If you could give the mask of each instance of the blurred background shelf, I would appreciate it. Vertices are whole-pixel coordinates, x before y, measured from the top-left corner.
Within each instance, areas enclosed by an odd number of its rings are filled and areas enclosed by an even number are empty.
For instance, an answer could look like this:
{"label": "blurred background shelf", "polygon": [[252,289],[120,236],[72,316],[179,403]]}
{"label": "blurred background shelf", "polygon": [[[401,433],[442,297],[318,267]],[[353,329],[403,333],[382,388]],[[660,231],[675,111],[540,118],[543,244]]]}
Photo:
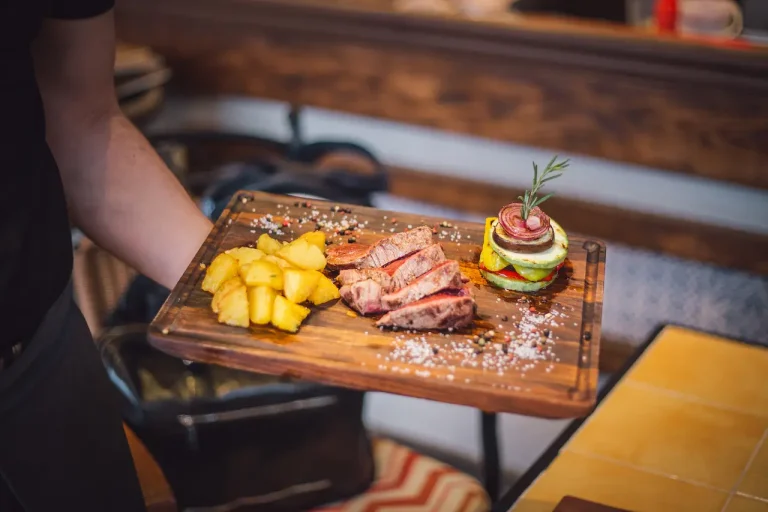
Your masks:
{"label": "blurred background shelf", "polygon": [[186,93],[249,95],[393,120],[504,141],[583,154],[768,189],[768,175],[761,170],[768,153],[768,101],[768,48],[726,47],[634,29],[618,23],[510,13],[487,19],[397,13],[383,0],[355,2],[343,0],[254,0],[247,2],[231,0],[134,0],[118,2],[118,34],[123,41],[149,45],[165,57],[177,77],[176,91]]}

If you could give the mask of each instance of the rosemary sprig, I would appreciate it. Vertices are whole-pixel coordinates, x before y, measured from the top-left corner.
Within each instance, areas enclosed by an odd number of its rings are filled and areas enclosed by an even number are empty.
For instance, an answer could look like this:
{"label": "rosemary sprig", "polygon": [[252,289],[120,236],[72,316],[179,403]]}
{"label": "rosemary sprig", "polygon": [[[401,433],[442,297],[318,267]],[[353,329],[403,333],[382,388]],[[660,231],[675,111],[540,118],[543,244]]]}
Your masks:
{"label": "rosemary sprig", "polygon": [[523,220],[527,220],[531,210],[545,201],[552,197],[554,193],[547,194],[541,197],[537,197],[537,194],[545,183],[561,176],[568,167],[571,162],[567,159],[557,163],[557,154],[547,165],[539,176],[537,164],[533,163],[534,174],[532,186],[530,190],[526,190],[523,196],[518,196],[522,203],[521,212],[521,216]]}

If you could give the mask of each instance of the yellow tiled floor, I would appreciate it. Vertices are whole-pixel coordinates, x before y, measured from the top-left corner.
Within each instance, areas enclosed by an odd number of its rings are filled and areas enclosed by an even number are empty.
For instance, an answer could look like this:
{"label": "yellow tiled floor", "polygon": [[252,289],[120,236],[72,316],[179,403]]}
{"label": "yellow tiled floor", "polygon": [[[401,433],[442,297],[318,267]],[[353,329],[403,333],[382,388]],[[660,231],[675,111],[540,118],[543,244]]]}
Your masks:
{"label": "yellow tiled floor", "polygon": [[768,501],[768,439],[764,439],[762,445],[751,464],[743,480],[739,486],[738,491],[745,494],[762,498]]}
{"label": "yellow tiled floor", "polygon": [[551,512],[563,496],[569,495],[628,510],[643,510],[659,512],[679,512],[688,510],[699,512],[720,512],[728,497],[726,492],[700,487],[577,453],[565,452],[560,454],[557,461],[537,481],[525,495],[526,505],[514,508],[515,512]]}
{"label": "yellow tiled floor", "polygon": [[563,496],[570,495],[637,512],[691,511],[768,512],[768,349],[749,346],[671,326],[664,330],[630,371],[562,450],[556,459],[513,507],[514,512],[551,512]]}
{"label": "yellow tiled floor", "polygon": [[728,411],[700,403],[687,401],[646,386],[635,386],[629,382],[616,388],[610,398],[610,403],[591,419],[587,428],[580,430],[568,444],[565,450],[605,457],[651,471],[729,491],[736,484],[768,424],[768,418]]}
{"label": "yellow tiled floor", "polygon": [[670,327],[665,329],[656,342],[645,353],[624,378],[629,381],[646,383],[656,387],[675,391],[694,398],[699,398],[712,405],[719,405],[756,414],[768,415],[768,348],[752,346],[676,327]]}
{"label": "yellow tiled floor", "polygon": [[723,512],[768,512],[768,502],[764,501],[760,501],[736,495],[727,506]]}

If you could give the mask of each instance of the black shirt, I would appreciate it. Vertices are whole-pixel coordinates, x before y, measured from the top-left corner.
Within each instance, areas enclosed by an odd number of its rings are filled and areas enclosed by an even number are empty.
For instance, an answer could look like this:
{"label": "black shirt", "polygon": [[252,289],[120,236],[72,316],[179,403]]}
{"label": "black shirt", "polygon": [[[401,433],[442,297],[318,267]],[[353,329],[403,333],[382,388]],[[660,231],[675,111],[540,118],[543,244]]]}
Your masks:
{"label": "black shirt", "polygon": [[0,0],[0,350],[30,337],[35,331],[48,309],[66,286],[72,271],[71,234],[62,185],[57,167],[45,139],[45,123],[42,102],[34,74],[30,46],[38,33],[44,18],[75,19],[87,18],[109,11],[114,0]]}

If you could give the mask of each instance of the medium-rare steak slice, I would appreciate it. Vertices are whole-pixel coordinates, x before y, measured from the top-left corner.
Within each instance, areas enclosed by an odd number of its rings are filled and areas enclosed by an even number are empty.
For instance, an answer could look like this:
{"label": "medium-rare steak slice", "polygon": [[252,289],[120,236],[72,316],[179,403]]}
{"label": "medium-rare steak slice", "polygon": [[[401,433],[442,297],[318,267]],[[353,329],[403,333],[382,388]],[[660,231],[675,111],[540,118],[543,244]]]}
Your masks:
{"label": "medium-rare steak slice", "polygon": [[372,245],[358,244],[352,244],[330,247],[327,251],[327,266],[332,270],[337,270],[353,268],[379,268],[402,257],[422,249],[432,243],[432,233],[430,228],[422,226],[381,239]]}
{"label": "medium-rare steak slice", "polygon": [[364,315],[382,312],[383,310],[381,303],[382,291],[381,285],[370,279],[357,282],[351,285],[345,285],[340,288],[340,294],[343,300],[351,307],[360,313]]}
{"label": "medium-rare steak slice", "polygon": [[392,276],[392,291],[395,291],[407,285],[415,279],[429,271],[436,266],[447,259],[440,244],[431,244],[425,248],[405,258],[396,261],[384,267]]}
{"label": "medium-rare steak slice", "polygon": [[444,261],[445,255],[440,244],[432,244],[417,252],[395,261],[382,268],[350,269],[342,270],[337,279],[341,285],[350,285],[362,280],[373,279],[381,285],[384,293],[390,293],[398,290]]}
{"label": "medium-rare steak slice", "polygon": [[381,303],[385,310],[393,310],[419,300],[425,297],[447,289],[461,289],[464,285],[458,262],[453,260],[448,260],[435,267],[431,270],[417,278],[408,285],[393,293],[385,295],[381,298]]}
{"label": "medium-rare steak slice", "polygon": [[420,250],[432,244],[432,232],[430,228],[425,226],[421,226],[410,230],[393,235],[385,239],[380,240],[373,245],[369,254],[362,261],[358,263],[357,268],[370,268],[381,267],[402,257]]}
{"label": "medium-rare steak slice", "polygon": [[475,302],[468,289],[465,288],[458,292],[443,292],[427,297],[385,314],[375,325],[380,326],[386,326],[420,330],[431,329],[447,329],[452,328],[457,329],[470,325],[474,317],[475,309]]}

